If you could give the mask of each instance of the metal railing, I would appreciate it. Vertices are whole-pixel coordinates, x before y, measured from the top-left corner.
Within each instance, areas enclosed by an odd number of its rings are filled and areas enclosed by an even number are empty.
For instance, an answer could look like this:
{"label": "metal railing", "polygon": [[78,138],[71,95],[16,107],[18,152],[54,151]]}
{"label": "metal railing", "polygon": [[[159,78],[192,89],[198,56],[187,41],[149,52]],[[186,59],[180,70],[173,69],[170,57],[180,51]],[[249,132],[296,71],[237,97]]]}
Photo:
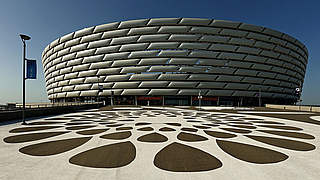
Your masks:
{"label": "metal railing", "polygon": [[[35,109],[42,108],[59,107],[66,107],[75,106],[90,105],[94,104],[98,105],[104,103],[102,102],[85,102],[87,103],[81,102],[66,102],[62,103],[40,103],[26,104],[25,107],[27,109]],[[20,109],[24,106],[21,104],[16,104],[16,108],[19,109]]]}
{"label": "metal railing", "polygon": [[316,105],[278,105],[270,104],[266,104],[265,107],[270,108],[280,109],[287,110],[303,111],[314,112],[320,112],[320,106]]}

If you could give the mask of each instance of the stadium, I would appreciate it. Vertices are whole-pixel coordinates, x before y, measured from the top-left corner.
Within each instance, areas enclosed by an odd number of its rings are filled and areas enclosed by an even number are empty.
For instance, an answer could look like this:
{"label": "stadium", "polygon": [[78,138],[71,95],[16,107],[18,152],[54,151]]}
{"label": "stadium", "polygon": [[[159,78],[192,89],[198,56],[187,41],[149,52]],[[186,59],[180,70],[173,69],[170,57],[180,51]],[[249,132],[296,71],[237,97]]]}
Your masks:
{"label": "stadium", "polygon": [[42,54],[42,60],[48,97],[53,102],[98,102],[102,101],[106,104],[159,105],[198,105],[200,97],[202,105],[255,106],[268,103],[277,104],[293,104],[299,100],[304,79],[308,58],[308,53],[304,44],[287,34],[264,27],[238,22],[208,19],[188,18],[158,18],[154,19],[142,19],[110,23],[87,28],[70,33],[55,40],[46,47]]}

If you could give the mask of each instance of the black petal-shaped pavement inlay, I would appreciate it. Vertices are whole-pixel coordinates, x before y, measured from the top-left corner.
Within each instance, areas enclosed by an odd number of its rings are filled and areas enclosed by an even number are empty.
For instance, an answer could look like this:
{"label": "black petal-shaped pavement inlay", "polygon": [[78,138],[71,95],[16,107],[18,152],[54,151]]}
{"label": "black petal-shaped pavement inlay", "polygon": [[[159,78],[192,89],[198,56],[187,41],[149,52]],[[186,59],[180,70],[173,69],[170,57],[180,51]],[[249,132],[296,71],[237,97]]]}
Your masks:
{"label": "black petal-shaped pavement inlay", "polygon": [[165,132],[171,131],[175,131],[177,130],[167,127],[162,127],[164,128],[160,128],[159,131],[167,131]]}
{"label": "black petal-shaped pavement inlay", "polygon": [[50,132],[38,133],[24,134],[12,136],[4,138],[4,141],[8,143],[21,143],[26,142],[39,140],[56,136],[64,134],[69,132],[71,131],[62,131],[60,132]]}
{"label": "black petal-shaped pavement inlay", "polygon": [[248,129],[256,129],[256,127],[255,126],[241,125],[230,125],[228,126],[234,127]]}
{"label": "black petal-shaped pavement inlay", "polygon": [[97,122],[101,122],[98,124],[105,125],[114,124],[118,122],[108,122],[96,121]]}
{"label": "black petal-shaped pavement inlay", "polygon": [[275,146],[292,150],[301,151],[307,151],[314,150],[316,147],[314,145],[307,143],[293,140],[277,138],[261,136],[245,135],[248,137],[257,141],[265,143],[271,145]]}
{"label": "black petal-shaped pavement inlay", "polygon": [[136,123],[135,126],[138,126],[149,125],[153,123],[143,122],[138,122],[140,123]]}
{"label": "black petal-shaped pavement inlay", "polygon": [[289,157],[288,156],[282,153],[272,150],[261,147],[241,143],[222,140],[216,140],[216,141],[218,145],[223,151],[237,159],[248,162],[252,163],[263,164],[275,163],[280,162],[285,160]]}
{"label": "black petal-shaped pavement inlay", "polygon": [[151,131],[155,130],[151,127],[146,127],[137,129],[139,131]]}
{"label": "black petal-shaped pavement inlay", "polygon": [[195,132],[199,131],[198,130],[193,128],[181,128],[182,131]]}
{"label": "black petal-shaped pavement inlay", "polygon": [[62,126],[40,126],[36,127],[28,127],[16,128],[9,131],[10,133],[14,133],[29,132],[36,131],[45,130],[57,128],[64,127]]}
{"label": "black petal-shaped pavement inlay", "polygon": [[160,142],[164,142],[168,140],[168,138],[158,133],[153,133],[145,135],[144,135],[138,138],[137,140],[143,142],[151,142],[155,143]]}
{"label": "black petal-shaped pavement inlay", "polygon": [[102,133],[110,129],[107,128],[105,129],[98,129],[84,130],[76,132],[77,134],[86,135],[93,135]]}
{"label": "black petal-shaped pavement inlay", "polygon": [[118,127],[123,125],[125,124],[110,124],[112,125],[107,125],[107,127]]}
{"label": "black petal-shaped pavement inlay", "polygon": [[64,123],[66,122],[52,121],[38,121],[36,122],[31,122],[27,124],[30,125],[44,125],[59,124]]}
{"label": "black petal-shaped pavement inlay", "polygon": [[64,124],[67,126],[80,125],[89,124],[93,122],[72,122]]}
{"label": "black petal-shaped pavement inlay", "polygon": [[253,123],[247,122],[231,122],[229,121],[228,123],[239,125],[253,125]]}
{"label": "black petal-shaped pavement inlay", "polygon": [[156,155],[154,161],[154,165],[159,168],[165,170],[175,172],[197,172],[213,170],[222,167],[221,161],[216,158],[208,153],[196,148],[195,148],[175,142],[165,147],[159,152]]}
{"label": "black petal-shaped pavement inlay", "polygon": [[234,122],[245,122],[243,120],[239,119],[232,119],[230,120],[225,120],[223,121]]}
{"label": "black petal-shaped pavement inlay", "polygon": [[94,120],[89,120],[85,119],[87,120],[81,119],[73,119],[75,120],[70,120],[70,122],[75,123],[79,122],[82,123],[87,123],[94,122]]}
{"label": "black petal-shaped pavement inlay", "polygon": [[117,131],[124,130],[132,130],[134,128],[130,127],[118,127],[120,128],[116,128]]}
{"label": "black petal-shaped pavement inlay", "polygon": [[311,135],[304,133],[294,132],[282,131],[266,130],[256,130],[258,131],[271,134],[276,135],[288,137],[298,138],[305,139],[315,139],[315,137]]}
{"label": "black petal-shaped pavement inlay", "polygon": [[208,140],[208,138],[204,137],[199,135],[193,134],[182,132],[178,134],[177,138],[180,140],[190,142],[195,142]]}
{"label": "black petal-shaped pavement inlay", "polygon": [[121,120],[117,120],[120,121],[127,122],[131,121],[135,121],[131,119],[123,119]]}
{"label": "black petal-shaped pavement inlay", "polygon": [[[100,118],[81,118],[77,121],[93,121],[102,120]],[[74,120],[70,120],[73,122],[74,122]]]}
{"label": "black petal-shaped pavement inlay", "polygon": [[90,137],[85,137],[81,138],[76,138],[59,140],[55,141],[51,141],[37,144],[30,145],[19,149],[19,151],[25,154],[31,155],[34,156],[46,156],[53,155],[65,152],[73,149],[78,147],[87,142],[92,138]]}
{"label": "black petal-shaped pavement inlay", "polygon": [[131,136],[132,135],[130,131],[127,131],[123,132],[119,132],[108,134],[106,134],[99,137],[101,138],[107,139],[120,140],[125,139]]}
{"label": "black petal-shaped pavement inlay", "polygon": [[203,126],[195,125],[194,125],[192,126],[199,129],[208,129],[212,127]]}
{"label": "black petal-shaped pavement inlay", "polygon": [[275,129],[288,130],[300,131],[304,129],[302,129],[297,127],[289,126],[283,126],[269,125],[258,125],[256,126],[262,127],[271,128]]}
{"label": "black petal-shaped pavement inlay", "polygon": [[230,132],[239,133],[240,133],[247,134],[245,133],[250,133],[253,131],[243,129],[229,128],[219,128]]}
{"label": "black petal-shaped pavement inlay", "polygon": [[204,130],[205,133],[213,137],[218,138],[230,138],[237,137],[235,136],[237,135],[228,133],[215,131]]}
{"label": "black petal-shaped pavement inlay", "polygon": [[208,124],[202,124],[202,125],[206,126],[217,127],[221,125],[217,124],[210,124],[206,123]]}
{"label": "black petal-shaped pavement inlay", "polygon": [[271,124],[284,125],[284,123],[277,122],[273,121],[251,121],[249,122],[260,124]]}
{"label": "black petal-shaped pavement inlay", "polygon": [[76,130],[85,129],[89,128],[96,127],[95,125],[89,125],[87,126],[76,126],[66,127],[67,130]]}
{"label": "black petal-shaped pavement inlay", "polygon": [[195,123],[199,123],[203,121],[195,120],[187,120],[187,122]]}
{"label": "black petal-shaped pavement inlay", "polygon": [[240,118],[241,117],[245,117],[243,116],[232,115],[228,115],[224,117],[236,117]]}
{"label": "black petal-shaped pavement inlay", "polygon": [[220,122],[216,122],[216,124],[223,125],[229,125],[226,123]]}
{"label": "black petal-shaped pavement inlay", "polygon": [[166,125],[175,126],[181,126],[181,124],[179,123],[165,123]]}
{"label": "black petal-shaped pavement inlay", "polygon": [[129,164],[135,159],[136,155],[136,149],[134,145],[130,142],[128,140],[127,142],[123,142],[114,144],[107,145],[91,149],[78,154],[70,158],[69,161],[72,164],[88,167],[97,168],[116,168],[125,166]]}
{"label": "black petal-shaped pavement inlay", "polygon": [[[115,120],[110,118],[109,118],[107,119],[101,119],[98,121],[95,122],[108,122],[113,121]],[[115,123],[116,122],[114,122],[114,123]]]}

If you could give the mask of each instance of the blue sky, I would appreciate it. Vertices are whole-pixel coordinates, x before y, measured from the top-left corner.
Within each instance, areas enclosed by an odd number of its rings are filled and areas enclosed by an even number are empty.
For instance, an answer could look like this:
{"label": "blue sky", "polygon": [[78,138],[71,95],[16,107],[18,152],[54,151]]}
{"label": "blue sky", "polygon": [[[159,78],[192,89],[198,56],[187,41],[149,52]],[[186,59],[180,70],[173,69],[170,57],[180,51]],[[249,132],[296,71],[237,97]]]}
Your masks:
{"label": "blue sky", "polygon": [[4,104],[8,102],[21,102],[22,92],[22,44],[18,34],[24,33],[32,37],[27,46],[27,58],[38,59],[38,80],[27,80],[26,91],[26,102],[47,102],[47,96],[45,88],[45,82],[43,77],[41,59],[41,54],[46,45],[59,37],[66,34],[86,27],[118,21],[145,18],[168,17],[195,17],[238,21],[263,26],[269,27],[288,34],[296,38],[306,45],[309,51],[309,61],[303,89],[303,104],[320,104],[320,51],[319,47],[320,37],[320,14],[319,10],[320,4],[320,0],[270,0],[266,1],[260,0],[231,0],[227,1],[205,0],[135,0],[60,0],[1,0],[0,5],[0,83],[0,104]]}

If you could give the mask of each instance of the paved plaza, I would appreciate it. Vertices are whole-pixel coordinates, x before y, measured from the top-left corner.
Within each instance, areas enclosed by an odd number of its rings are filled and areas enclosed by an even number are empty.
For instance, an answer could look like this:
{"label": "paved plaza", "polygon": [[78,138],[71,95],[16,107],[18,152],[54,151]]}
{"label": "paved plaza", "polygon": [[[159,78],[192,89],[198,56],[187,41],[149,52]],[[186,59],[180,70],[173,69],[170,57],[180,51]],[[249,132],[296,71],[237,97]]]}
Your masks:
{"label": "paved plaza", "polygon": [[252,109],[234,109],[230,110],[204,109],[200,111],[184,107],[119,107],[106,109],[94,109],[80,112],[28,120],[29,125],[24,126],[19,123],[4,124],[0,126],[0,179],[84,179],[190,179],[277,179],[304,180],[319,179],[320,175],[320,140],[320,113],[284,111],[269,109],[262,110]]}

